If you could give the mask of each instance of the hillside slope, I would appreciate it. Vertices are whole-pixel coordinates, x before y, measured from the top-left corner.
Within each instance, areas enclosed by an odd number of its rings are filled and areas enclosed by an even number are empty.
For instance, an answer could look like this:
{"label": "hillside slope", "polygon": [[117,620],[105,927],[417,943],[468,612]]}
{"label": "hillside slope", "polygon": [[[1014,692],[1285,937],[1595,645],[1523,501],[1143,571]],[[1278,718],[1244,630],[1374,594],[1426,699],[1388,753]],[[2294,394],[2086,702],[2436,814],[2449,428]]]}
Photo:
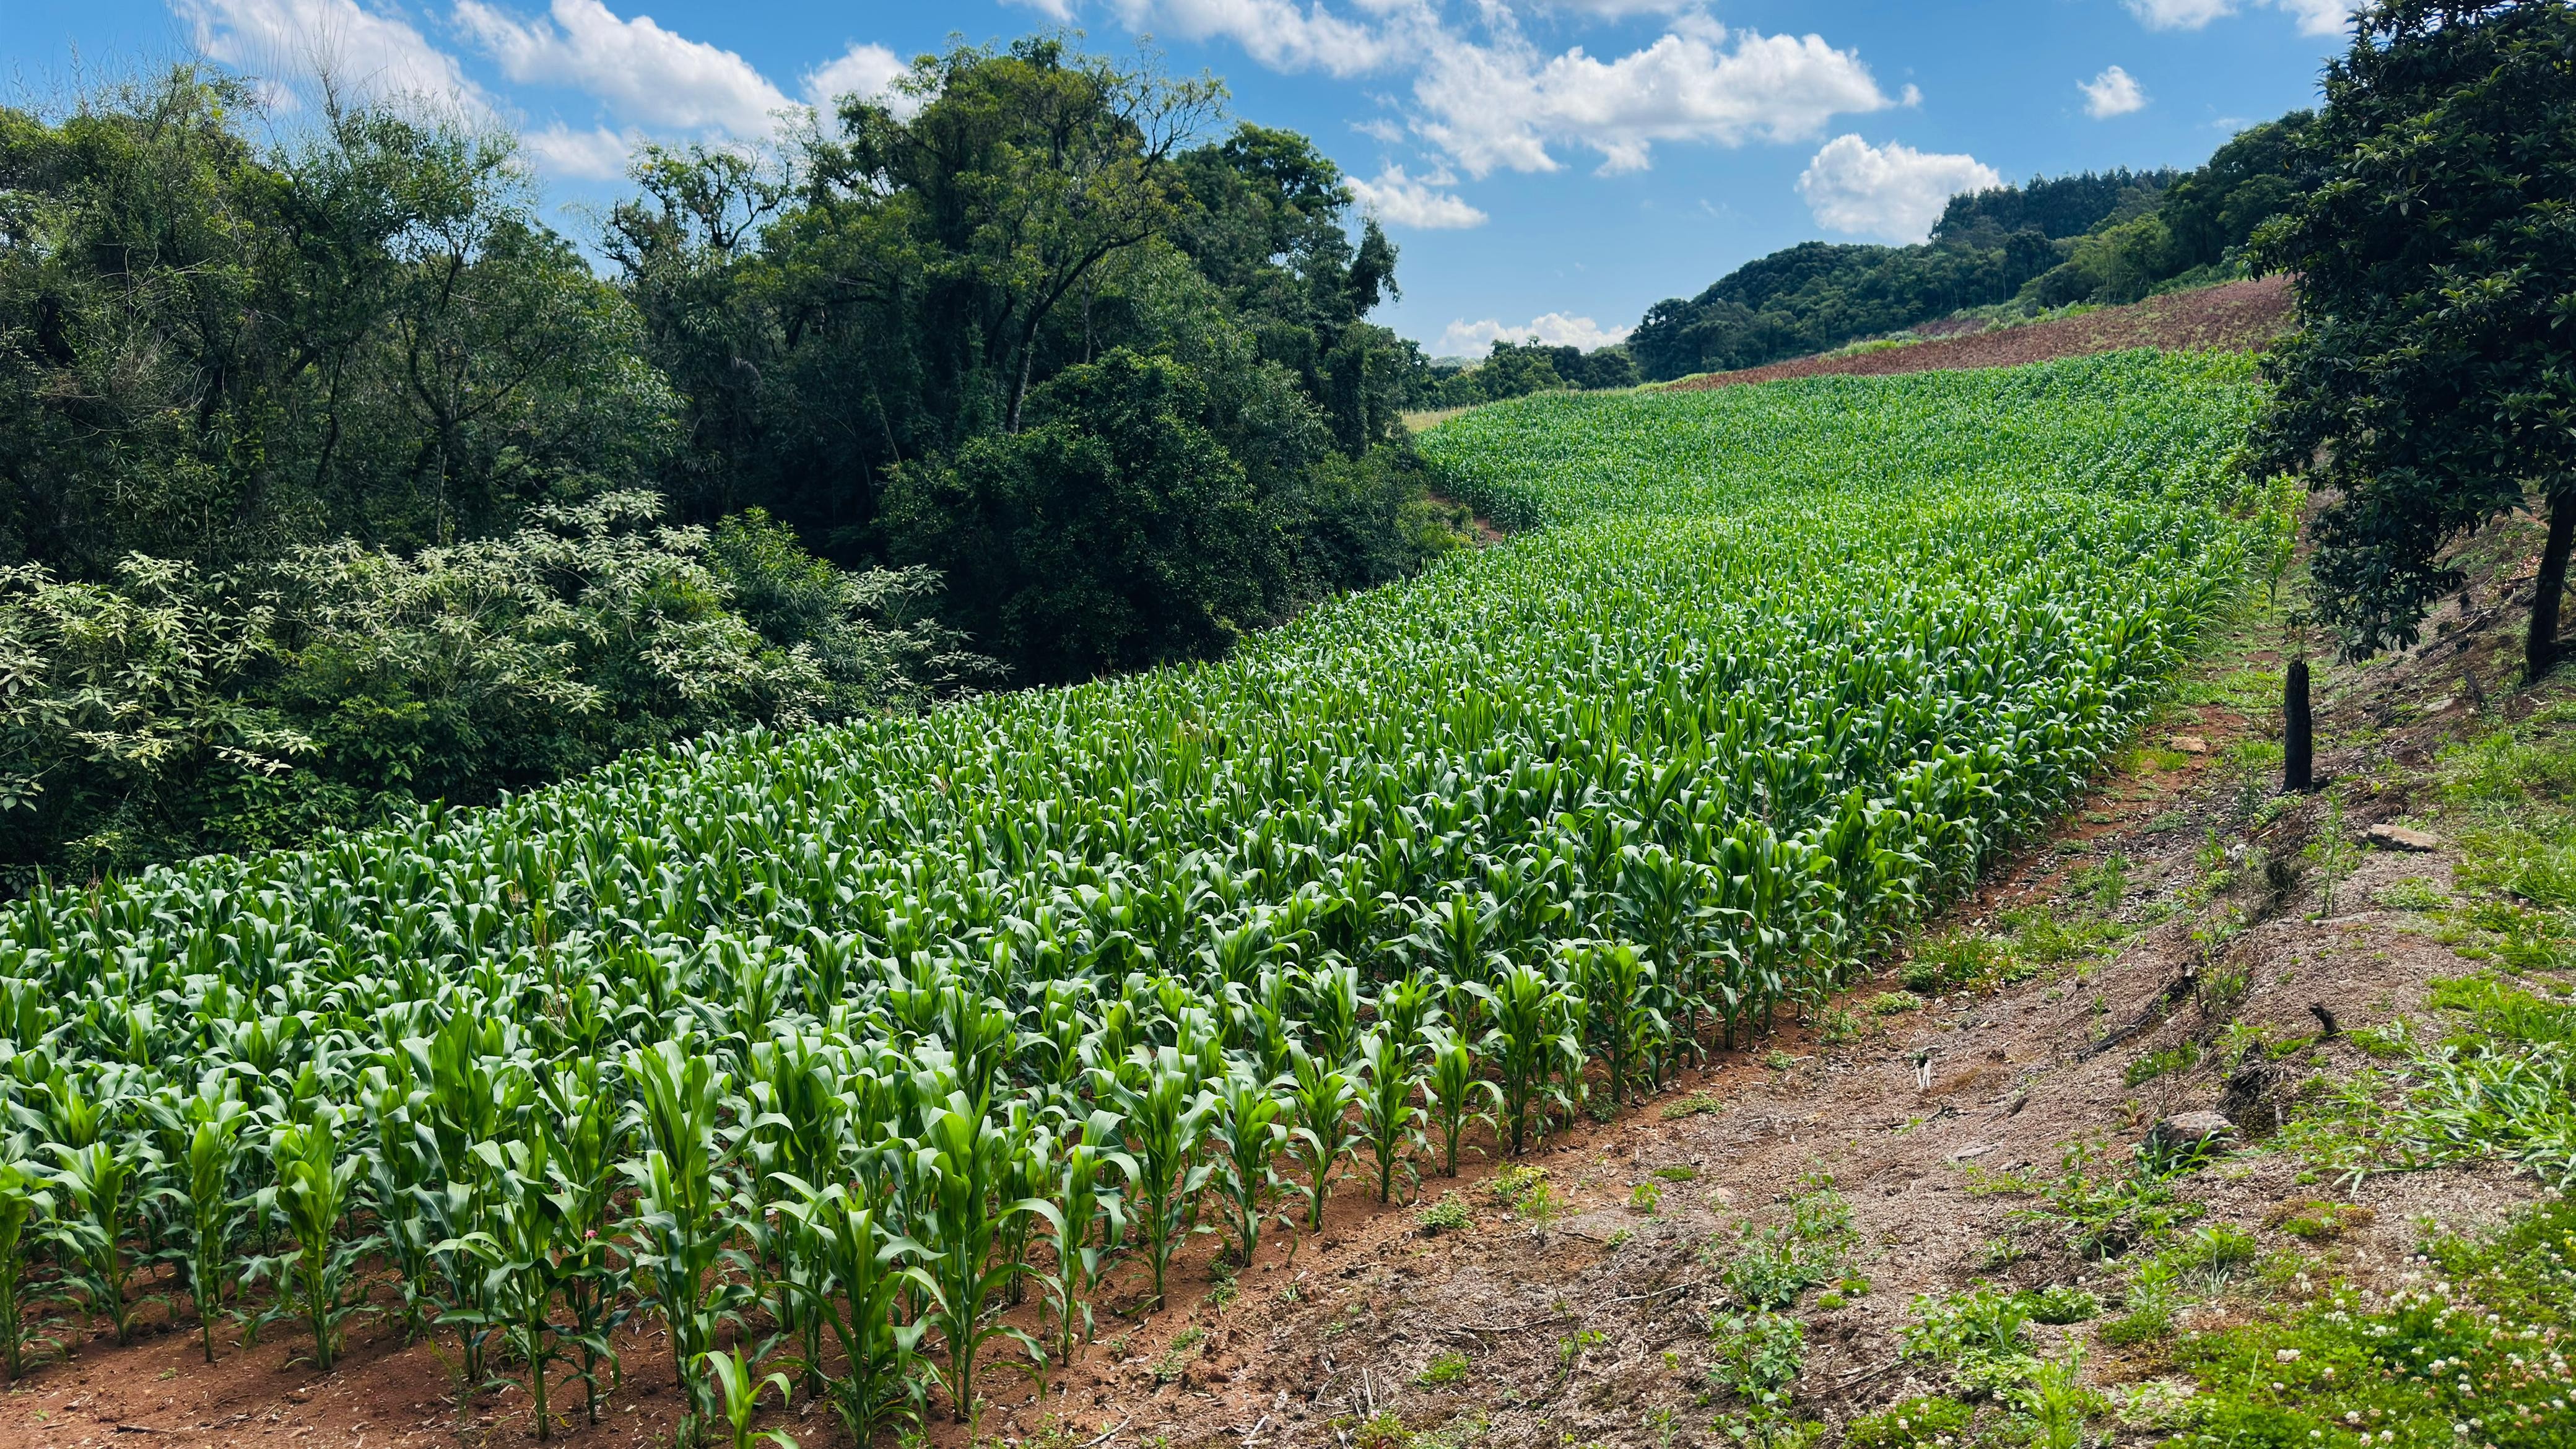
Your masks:
{"label": "hillside slope", "polygon": [[1818,375],[1889,375],[1921,371],[1999,367],[2139,347],[2191,350],[2255,350],[2295,327],[2294,304],[2288,277],[2274,276],[2159,296],[2131,305],[2104,308],[2077,315],[1868,350],[1822,354],[1741,370],[1698,375],[1663,385],[1676,390],[1708,389]]}

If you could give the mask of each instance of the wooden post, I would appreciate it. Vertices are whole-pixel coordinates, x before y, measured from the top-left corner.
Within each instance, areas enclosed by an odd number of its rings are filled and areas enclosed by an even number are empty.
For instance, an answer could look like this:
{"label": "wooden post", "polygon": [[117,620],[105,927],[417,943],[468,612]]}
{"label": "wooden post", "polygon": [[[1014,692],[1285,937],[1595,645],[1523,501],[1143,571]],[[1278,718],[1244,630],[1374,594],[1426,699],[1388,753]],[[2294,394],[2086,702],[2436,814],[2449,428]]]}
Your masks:
{"label": "wooden post", "polygon": [[2303,654],[2291,661],[2288,667],[2284,699],[2285,730],[2284,791],[2305,792],[2313,789],[2313,730],[2308,663]]}

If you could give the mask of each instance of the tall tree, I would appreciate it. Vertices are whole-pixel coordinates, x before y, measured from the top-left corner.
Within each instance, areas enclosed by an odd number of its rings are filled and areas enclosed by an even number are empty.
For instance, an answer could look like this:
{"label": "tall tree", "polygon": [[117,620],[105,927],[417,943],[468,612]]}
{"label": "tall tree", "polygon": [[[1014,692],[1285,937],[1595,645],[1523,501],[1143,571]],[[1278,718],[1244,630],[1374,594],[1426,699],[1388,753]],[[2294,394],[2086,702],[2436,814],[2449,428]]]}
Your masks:
{"label": "tall tree", "polygon": [[2299,141],[2322,181],[2255,237],[2260,265],[2294,274],[2305,327],[2266,362],[2277,389],[2252,455],[2258,466],[2303,474],[2332,497],[2315,524],[2318,612],[2356,656],[2413,643],[2428,605],[2462,581],[2442,554],[2459,537],[2506,511],[2525,507],[2547,518],[2547,537],[2528,622],[2526,665],[2535,678],[2557,662],[2559,605],[2576,528],[2576,107],[2576,7],[2565,0],[2390,0],[2360,14],[2351,50],[2326,71],[2326,106]]}

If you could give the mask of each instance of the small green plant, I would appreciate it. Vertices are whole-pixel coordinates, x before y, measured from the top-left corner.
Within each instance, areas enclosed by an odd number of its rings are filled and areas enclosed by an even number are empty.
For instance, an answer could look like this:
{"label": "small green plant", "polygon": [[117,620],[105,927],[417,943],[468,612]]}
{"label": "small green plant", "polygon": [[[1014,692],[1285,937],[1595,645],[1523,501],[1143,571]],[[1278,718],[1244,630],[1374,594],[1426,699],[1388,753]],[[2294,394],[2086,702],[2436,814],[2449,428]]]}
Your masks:
{"label": "small green plant", "polygon": [[1649,1180],[1638,1183],[1632,1188],[1629,1199],[1629,1206],[1634,1210],[1651,1216],[1658,1213],[1663,1190],[1659,1183]]}
{"label": "small green plant", "polygon": [[2042,1324],[2063,1325],[2087,1321],[2100,1315],[2103,1307],[2098,1296],[2081,1287],[2060,1284],[2020,1295],[2034,1320]]}
{"label": "small green plant", "polygon": [[1675,1182],[1688,1182],[1696,1180],[1699,1174],[1697,1167],[1684,1164],[1659,1167],[1653,1170],[1653,1176],[1659,1179]]}
{"label": "small green plant", "polygon": [[1757,1309],[1750,1313],[1719,1314],[1709,1321],[1710,1343],[1714,1364],[1709,1374],[1710,1387],[1731,1394],[1744,1412],[1760,1423],[1783,1417],[1793,1403],[1792,1389],[1804,1366],[1804,1328],[1797,1319]]}
{"label": "small green plant", "polygon": [[1552,1187],[1547,1169],[1536,1165],[1508,1164],[1489,1182],[1488,1189],[1507,1209],[1526,1220],[1542,1224],[1553,1221],[1567,1210],[1565,1203]]}
{"label": "small green plant", "polygon": [[1725,1109],[1725,1101],[1710,1092],[1698,1092],[1664,1106],[1659,1114],[1663,1121],[1679,1120],[1693,1115],[1712,1114]]}
{"label": "small green plant", "polygon": [[2421,913],[2433,913],[2447,908],[2451,903],[2448,893],[2433,881],[2420,876],[2406,876],[2381,887],[2372,895],[2375,903],[2385,908]]}
{"label": "small green plant", "polygon": [[1845,1449],[1907,1449],[1949,1443],[1962,1439],[1976,1414],[1973,1406],[1945,1396],[1922,1396],[1904,1400],[1880,1412],[1853,1420],[1846,1433]]}
{"label": "small green plant", "polygon": [[2133,1059],[2123,1071],[2123,1084],[2129,1086],[2136,1086],[2169,1074],[2187,1071],[2198,1064],[2200,1057],[2199,1048],[2193,1043],[2186,1042],[2172,1047],[2144,1053]]}
{"label": "small green plant", "polygon": [[1406,1427],[1400,1417],[1391,1411],[1380,1411],[1351,1431],[1350,1442],[1354,1449],[1410,1449],[1416,1438]]}
{"label": "small green plant", "polygon": [[1867,1008],[1872,1014],[1880,1016],[1892,1016],[1911,1012],[1920,1008],[1924,1000],[1910,991],[1893,991],[1878,994],[1868,1002]]}
{"label": "small green plant", "polygon": [[1470,1372],[1470,1361],[1465,1354],[1455,1351],[1444,1351],[1435,1355],[1415,1377],[1415,1383],[1421,1386],[1434,1388],[1452,1386],[1464,1382]]}
{"label": "small green plant", "polygon": [[1864,1033],[1861,1019],[1847,1008],[1837,1006],[1826,1010],[1817,1019],[1817,1040],[1825,1046],[1838,1045],[1856,1039]]}
{"label": "small green plant", "polygon": [[1424,1205],[1415,1211],[1415,1222],[1430,1235],[1446,1231],[1461,1231],[1471,1226],[1472,1218],[1466,1206],[1453,1191],[1444,1193],[1438,1201]]}
{"label": "small green plant", "polygon": [[721,1416],[729,1449],[751,1449],[764,1441],[778,1449],[798,1449],[797,1442],[783,1430],[755,1431],[752,1426],[763,1391],[775,1386],[782,1406],[792,1400],[793,1384],[786,1373],[774,1373],[755,1379],[756,1365],[746,1363],[739,1347],[702,1355],[700,1361],[717,1389],[711,1398]]}
{"label": "small green plant", "polygon": [[2002,1293],[1983,1283],[1970,1290],[1939,1297],[1918,1295],[1911,1304],[1912,1323],[1900,1334],[1903,1355],[1947,1365],[1962,1388],[1974,1395],[2000,1395],[2027,1379],[2037,1364],[2029,1352],[2028,1324],[2034,1319],[2031,1307],[2023,1295]]}
{"label": "small green plant", "polygon": [[2376,1218],[2375,1212],[2368,1207],[2317,1200],[2300,1200],[2282,1204],[2266,1217],[2267,1224],[2288,1235],[2312,1242],[2332,1241],[2352,1228],[2371,1224]]}
{"label": "small green plant", "polygon": [[2109,1403],[2098,1393],[2085,1386],[2082,1380],[2083,1358],[2080,1346],[2065,1358],[2043,1362],[2031,1374],[2022,1395],[2022,1405],[2035,1427],[2034,1449],[2083,1449],[2085,1422],[2109,1410]]}
{"label": "small green plant", "polygon": [[1567,1378],[1586,1350],[1607,1342],[1607,1336],[1598,1330],[1582,1329],[1572,1335],[1559,1338],[1557,1342],[1557,1358],[1558,1378],[1560,1382]]}

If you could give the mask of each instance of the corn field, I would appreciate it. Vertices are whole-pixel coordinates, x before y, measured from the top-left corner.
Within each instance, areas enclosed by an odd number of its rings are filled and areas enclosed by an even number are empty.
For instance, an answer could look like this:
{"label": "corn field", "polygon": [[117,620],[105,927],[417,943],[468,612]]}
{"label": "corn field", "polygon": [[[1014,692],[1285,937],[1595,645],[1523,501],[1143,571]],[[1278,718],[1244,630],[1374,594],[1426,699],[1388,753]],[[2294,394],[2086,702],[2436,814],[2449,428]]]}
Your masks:
{"label": "corn field", "polygon": [[2131,354],[2005,372],[1852,379],[1685,394],[1541,397],[1460,417],[1423,441],[1451,491],[1520,533],[1406,584],[1324,605],[1224,661],[786,737],[747,733],[622,762],[559,789],[283,853],[43,891],[1,912],[0,1369],[27,1373],[97,1326],[123,1340],[149,1294],[220,1354],[219,1322],[286,1337],[327,1368],[363,1316],[436,1340],[468,1391],[507,1378],[528,1392],[538,1434],[601,1410],[639,1326],[667,1338],[695,1435],[746,1434],[756,1404],[820,1399],[852,1437],[972,1408],[1002,1358],[1043,1367],[1079,1352],[1099,1312],[1150,1310],[1192,1266],[1196,1235],[1240,1266],[1271,1236],[1312,1231],[1335,1191],[1394,1198],[1480,1154],[1509,1155],[1807,1009],[2055,808],[2116,748],[2267,528],[2229,462],[2258,390],[2245,360]]}

